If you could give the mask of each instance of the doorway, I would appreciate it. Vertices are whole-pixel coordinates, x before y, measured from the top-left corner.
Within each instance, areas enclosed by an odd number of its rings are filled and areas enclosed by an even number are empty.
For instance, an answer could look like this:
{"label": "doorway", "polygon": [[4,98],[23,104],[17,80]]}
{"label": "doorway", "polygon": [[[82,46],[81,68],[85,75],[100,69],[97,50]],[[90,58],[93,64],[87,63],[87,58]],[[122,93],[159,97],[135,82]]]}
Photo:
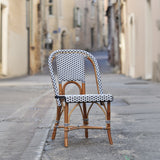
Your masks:
{"label": "doorway", "polygon": [[128,37],[129,41],[129,74],[131,77],[135,77],[135,18],[134,13],[131,13],[129,16],[129,23],[128,21],[129,25],[128,24],[129,28],[129,39]]}
{"label": "doorway", "polygon": [[0,74],[7,75],[8,73],[8,1],[2,1],[0,4]]}
{"label": "doorway", "polygon": [[67,36],[66,31],[63,31],[61,35],[61,49],[66,49],[67,47]]}
{"label": "doorway", "polygon": [[145,19],[146,23],[145,28],[146,26],[145,33],[145,41],[146,39],[145,44],[145,79],[152,79],[152,20],[151,5],[151,0],[146,0],[146,10]]}
{"label": "doorway", "polygon": [[91,48],[95,47],[94,46],[94,28],[91,28]]}

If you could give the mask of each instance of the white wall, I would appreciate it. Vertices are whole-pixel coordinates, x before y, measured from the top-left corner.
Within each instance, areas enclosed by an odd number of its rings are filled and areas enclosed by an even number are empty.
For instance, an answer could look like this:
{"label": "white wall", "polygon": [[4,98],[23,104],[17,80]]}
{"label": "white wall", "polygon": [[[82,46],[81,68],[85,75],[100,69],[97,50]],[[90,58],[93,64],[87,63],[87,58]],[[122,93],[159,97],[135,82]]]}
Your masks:
{"label": "white wall", "polygon": [[[25,8],[26,1],[24,0],[18,1],[20,0],[11,0],[9,1],[8,16],[8,52],[7,63],[8,61],[7,68],[7,75],[10,76],[19,76],[27,74],[27,39],[26,20],[26,6]],[[18,10],[17,8],[18,6]]]}

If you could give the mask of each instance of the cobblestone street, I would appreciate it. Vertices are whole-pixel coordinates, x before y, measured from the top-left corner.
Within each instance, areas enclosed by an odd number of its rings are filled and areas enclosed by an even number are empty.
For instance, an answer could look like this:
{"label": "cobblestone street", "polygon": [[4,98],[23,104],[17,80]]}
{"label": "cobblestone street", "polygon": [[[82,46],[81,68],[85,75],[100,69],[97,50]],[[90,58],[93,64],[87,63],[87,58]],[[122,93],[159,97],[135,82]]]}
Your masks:
{"label": "cobblestone street", "polygon": [[[121,75],[112,73],[113,69],[108,65],[106,52],[94,53],[94,54],[98,61],[101,68],[104,93],[111,93],[114,97],[114,101],[111,106],[111,126],[113,145],[109,145],[107,134],[105,130],[89,130],[89,137],[87,140],[84,135],[84,130],[77,130],[69,132],[69,148],[64,148],[64,138],[63,129],[58,129],[56,139],[52,142],[51,137],[53,127],[53,122],[55,122],[56,108],[51,82],[47,66],[42,73],[32,76],[3,80],[0,81],[0,160],[72,160],[122,160],[160,160],[160,144],[158,139],[160,139],[160,130],[159,126],[160,120],[160,84],[138,79],[134,79]],[[89,125],[96,125],[105,126],[105,119],[103,114],[96,106],[92,108],[89,118]],[[91,82],[86,84],[87,89],[87,93],[96,93],[96,89],[94,85],[94,79],[93,72],[87,72],[86,80]],[[77,108],[71,117],[70,124],[78,125],[82,124],[82,120],[79,109]],[[74,93],[74,88],[72,87],[68,88],[68,93]],[[88,69],[90,69],[90,64],[87,64]],[[61,122],[63,125],[63,116]]]}

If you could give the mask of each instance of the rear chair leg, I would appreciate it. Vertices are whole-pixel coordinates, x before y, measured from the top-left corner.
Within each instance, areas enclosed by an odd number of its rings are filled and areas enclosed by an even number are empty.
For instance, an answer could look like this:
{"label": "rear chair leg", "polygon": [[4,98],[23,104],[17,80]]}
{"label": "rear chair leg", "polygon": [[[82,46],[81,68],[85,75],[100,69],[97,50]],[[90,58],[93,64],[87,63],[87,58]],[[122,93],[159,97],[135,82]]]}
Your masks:
{"label": "rear chair leg", "polygon": [[112,146],[113,143],[111,135],[110,122],[110,102],[107,102],[107,128],[109,128],[107,131],[109,142]]}
{"label": "rear chair leg", "polygon": [[56,135],[57,127],[58,126],[61,115],[61,111],[62,107],[59,107],[58,105],[57,110],[56,123],[55,123],[52,135],[52,140],[54,140]]}

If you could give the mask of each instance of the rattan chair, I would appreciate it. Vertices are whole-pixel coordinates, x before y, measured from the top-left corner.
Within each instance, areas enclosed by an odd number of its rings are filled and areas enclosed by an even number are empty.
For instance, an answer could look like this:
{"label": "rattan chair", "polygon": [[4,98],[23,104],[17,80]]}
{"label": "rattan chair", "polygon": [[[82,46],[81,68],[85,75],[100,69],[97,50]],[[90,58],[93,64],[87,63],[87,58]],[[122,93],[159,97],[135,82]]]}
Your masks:
{"label": "rattan chair", "polygon": [[[52,138],[53,139],[55,139],[56,133],[57,128],[64,128],[64,146],[68,148],[68,132],[72,130],[79,129],[84,129],[85,131],[85,137],[88,138],[88,129],[98,129],[107,130],[109,142],[111,144],[113,144],[111,136],[110,125],[110,102],[112,102],[113,98],[111,94],[103,94],[102,84],[100,75],[99,68],[97,61],[93,55],[86,51],[82,50],[70,49],[66,49],[68,50],[57,50],[50,54],[48,61],[49,69],[51,76],[53,86],[56,100],[57,102],[57,111],[56,120],[53,131]],[[85,91],[85,58],[87,58],[92,64],[94,69],[97,88],[98,94],[86,94]],[[97,104],[97,105],[104,113],[106,121],[106,125],[105,127],[95,126],[89,126],[88,118],[91,107],[92,108],[93,104]],[[82,114],[83,120],[83,125],[81,126],[70,126],[69,123],[70,117],[75,108],[79,106]],[[73,83],[77,85],[80,91],[80,95],[65,95],[65,92],[66,86],[71,83]],[[54,70],[53,69],[53,60],[56,59],[56,63],[57,71],[58,82],[56,83]],[[62,126],[59,125],[60,119],[63,112],[64,112],[64,125]],[[76,103],[76,104],[71,110],[69,114],[69,104],[72,103]],[[90,105],[87,111],[86,103],[90,103]],[[59,87],[57,87],[57,83],[59,83]],[[106,108],[105,102],[107,102],[107,106]]]}

